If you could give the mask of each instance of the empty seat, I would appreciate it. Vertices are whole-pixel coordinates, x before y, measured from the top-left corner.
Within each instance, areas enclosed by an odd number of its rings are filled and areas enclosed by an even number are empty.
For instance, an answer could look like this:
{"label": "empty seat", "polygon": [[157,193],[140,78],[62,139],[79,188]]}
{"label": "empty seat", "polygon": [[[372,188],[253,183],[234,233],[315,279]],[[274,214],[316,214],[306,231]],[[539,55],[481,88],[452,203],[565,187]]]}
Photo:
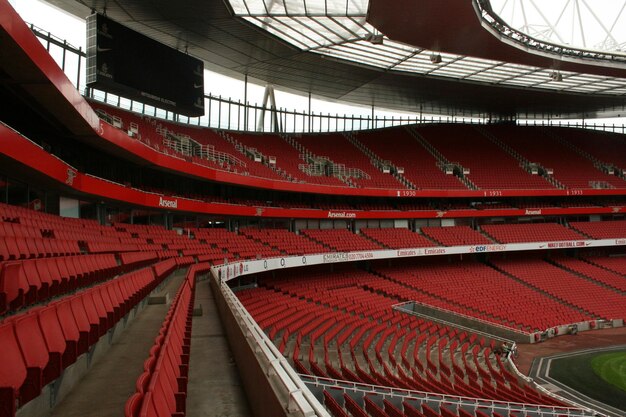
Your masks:
{"label": "empty seat", "polygon": [[13,323],[8,322],[0,325],[0,344],[1,348],[0,359],[0,417],[14,417],[17,405],[20,398],[20,389],[27,377],[27,371],[13,328]]}
{"label": "empty seat", "polygon": [[22,265],[18,262],[11,262],[0,265],[0,314],[4,314],[8,310],[14,310],[22,307],[25,303],[25,294],[29,293],[30,287],[23,272]]}
{"label": "empty seat", "polygon": [[42,387],[54,379],[59,375],[60,369],[48,366],[51,361],[45,341],[37,319],[37,311],[33,311],[13,321],[16,335],[23,357],[27,371],[27,378],[20,390],[20,395],[22,402],[26,402],[36,397],[40,394]]}

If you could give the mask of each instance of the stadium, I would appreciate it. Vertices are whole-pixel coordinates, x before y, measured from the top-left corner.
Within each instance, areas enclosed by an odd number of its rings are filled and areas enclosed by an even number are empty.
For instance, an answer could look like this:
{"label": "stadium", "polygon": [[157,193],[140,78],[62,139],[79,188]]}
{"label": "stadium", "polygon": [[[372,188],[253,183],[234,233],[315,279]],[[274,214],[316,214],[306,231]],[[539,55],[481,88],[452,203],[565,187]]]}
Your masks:
{"label": "stadium", "polygon": [[537,3],[532,0],[282,0],[164,1],[46,0],[50,9],[79,20],[85,29],[84,45],[77,46],[23,17],[18,1],[0,0],[0,395],[0,417],[194,417],[198,416],[443,417],[616,417],[626,415],[626,45],[626,2],[573,0]]}

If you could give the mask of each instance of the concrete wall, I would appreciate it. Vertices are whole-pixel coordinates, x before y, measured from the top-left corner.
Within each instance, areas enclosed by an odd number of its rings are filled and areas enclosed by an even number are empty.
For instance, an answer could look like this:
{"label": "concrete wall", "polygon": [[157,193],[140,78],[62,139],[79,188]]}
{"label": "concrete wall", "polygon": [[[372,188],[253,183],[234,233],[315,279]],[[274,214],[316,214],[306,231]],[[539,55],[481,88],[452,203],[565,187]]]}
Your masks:
{"label": "concrete wall", "polygon": [[436,319],[442,320],[449,323],[453,326],[455,324],[492,335],[514,341],[517,343],[531,343],[531,335],[515,332],[506,328],[493,325],[485,322],[462,316],[449,312],[429,307],[429,306],[414,303],[403,306],[403,309],[411,311]]}
{"label": "concrete wall", "polygon": [[241,328],[225,299],[215,279],[209,278],[222,323],[224,327],[231,351],[236,362],[249,403],[255,417],[276,417],[287,416],[287,412],[283,407],[270,382],[255,354],[255,347],[250,345],[245,335],[246,330]]}

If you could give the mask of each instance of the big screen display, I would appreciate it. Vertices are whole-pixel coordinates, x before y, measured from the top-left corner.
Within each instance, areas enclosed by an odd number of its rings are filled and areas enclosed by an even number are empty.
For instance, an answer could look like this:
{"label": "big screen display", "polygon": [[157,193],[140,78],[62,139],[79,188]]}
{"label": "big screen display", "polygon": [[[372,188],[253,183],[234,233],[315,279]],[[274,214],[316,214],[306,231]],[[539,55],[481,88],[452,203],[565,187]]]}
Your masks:
{"label": "big screen display", "polygon": [[192,117],[204,115],[204,66],[202,61],[154,40],[100,14],[93,14],[87,18],[87,86],[118,95],[176,113]]}

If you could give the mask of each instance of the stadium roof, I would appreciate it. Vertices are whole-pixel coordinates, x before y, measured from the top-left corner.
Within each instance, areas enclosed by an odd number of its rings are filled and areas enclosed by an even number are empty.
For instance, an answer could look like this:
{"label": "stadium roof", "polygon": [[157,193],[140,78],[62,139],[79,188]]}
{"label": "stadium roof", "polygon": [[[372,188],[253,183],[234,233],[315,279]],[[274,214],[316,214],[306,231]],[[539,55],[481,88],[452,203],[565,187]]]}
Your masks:
{"label": "stadium roof", "polygon": [[[493,28],[510,28],[490,12],[490,1],[421,0],[241,0],[172,2],[164,0],[136,0],[130,3],[121,1],[49,0],[54,4],[80,16],[88,15],[92,7],[137,30],[167,44],[183,49],[205,60],[209,69],[241,78],[246,74],[253,78],[292,90],[341,101],[414,112],[451,114],[471,116],[574,117],[616,116],[626,114],[626,65],[602,62],[600,57],[563,57],[563,48],[553,51],[544,47],[536,51],[525,50],[504,39],[511,32],[498,32]],[[490,17],[499,24],[488,25]]]}

